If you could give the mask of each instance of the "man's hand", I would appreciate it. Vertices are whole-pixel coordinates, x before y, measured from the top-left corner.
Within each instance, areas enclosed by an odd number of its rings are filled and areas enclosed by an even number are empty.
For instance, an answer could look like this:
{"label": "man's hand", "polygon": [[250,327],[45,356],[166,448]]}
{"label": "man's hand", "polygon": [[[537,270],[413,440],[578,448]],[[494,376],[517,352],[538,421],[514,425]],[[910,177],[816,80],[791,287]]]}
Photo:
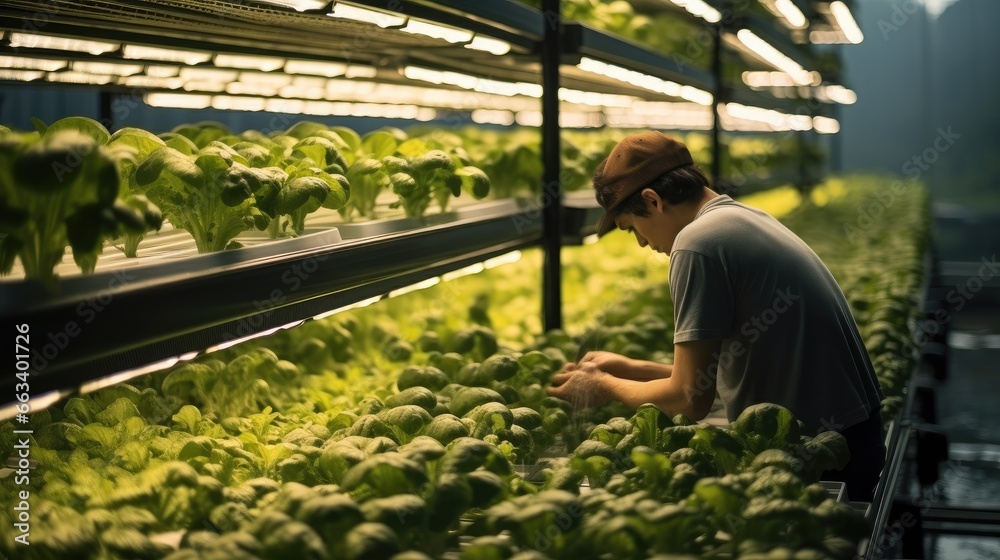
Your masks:
{"label": "man's hand", "polygon": [[603,371],[617,377],[627,377],[633,366],[633,360],[623,355],[618,354],[606,351],[588,351],[579,361],[579,363],[567,363],[564,369],[568,372],[576,370],[585,364],[590,364]]}
{"label": "man's hand", "polygon": [[575,371],[584,364],[593,364],[599,369],[617,378],[638,381],[646,381],[670,377],[672,372],[672,366],[644,360],[638,360],[622,355],[606,351],[591,351],[586,353],[578,363],[567,363],[563,369],[568,372]]}
{"label": "man's hand", "polygon": [[596,407],[609,401],[610,397],[607,390],[607,380],[613,376],[596,366],[593,362],[581,361],[573,369],[555,376],[550,387],[546,390],[548,395],[565,400],[572,404],[574,408]]}

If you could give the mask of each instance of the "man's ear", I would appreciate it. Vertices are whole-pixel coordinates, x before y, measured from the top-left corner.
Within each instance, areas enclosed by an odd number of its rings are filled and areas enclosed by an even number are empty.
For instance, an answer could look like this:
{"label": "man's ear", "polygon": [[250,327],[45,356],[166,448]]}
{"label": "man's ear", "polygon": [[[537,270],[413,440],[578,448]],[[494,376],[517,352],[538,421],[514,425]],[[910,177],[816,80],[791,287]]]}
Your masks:
{"label": "man's ear", "polygon": [[665,208],[666,203],[656,191],[647,187],[641,191],[640,195],[647,203],[651,204],[654,210],[661,211]]}

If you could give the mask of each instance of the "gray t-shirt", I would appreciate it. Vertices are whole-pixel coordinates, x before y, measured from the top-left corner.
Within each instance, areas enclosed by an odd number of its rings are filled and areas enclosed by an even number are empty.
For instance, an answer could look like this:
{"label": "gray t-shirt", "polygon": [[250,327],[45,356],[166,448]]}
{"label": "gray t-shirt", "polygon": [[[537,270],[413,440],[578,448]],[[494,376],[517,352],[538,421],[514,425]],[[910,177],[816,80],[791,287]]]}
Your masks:
{"label": "gray t-shirt", "polygon": [[676,324],[674,342],[722,339],[716,386],[731,421],[748,406],[770,401],[788,408],[805,424],[809,435],[830,429],[841,430],[865,420],[873,409],[878,410],[882,396],[872,365],[843,292],[826,266],[809,246],[769,214],[730,199],[722,195],[706,204],[691,223],[678,232],[670,257],[669,281]]}

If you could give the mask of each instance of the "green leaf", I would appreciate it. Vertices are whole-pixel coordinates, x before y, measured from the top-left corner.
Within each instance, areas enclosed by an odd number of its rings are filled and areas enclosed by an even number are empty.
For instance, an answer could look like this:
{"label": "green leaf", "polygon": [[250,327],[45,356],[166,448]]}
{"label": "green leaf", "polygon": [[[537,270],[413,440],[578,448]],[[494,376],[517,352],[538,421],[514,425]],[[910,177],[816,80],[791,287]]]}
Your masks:
{"label": "green leaf", "polygon": [[384,131],[376,131],[363,136],[361,143],[361,150],[375,159],[381,159],[394,153],[398,145],[397,138],[391,133]]}
{"label": "green leaf", "polygon": [[191,157],[169,146],[169,141],[168,146],[156,150],[137,167],[135,174],[135,179],[140,186],[147,186],[157,181],[164,171],[191,187],[200,188],[204,180],[204,173]]}
{"label": "green leaf", "polygon": [[172,416],[172,421],[176,424],[178,428],[191,434],[196,435],[200,432],[198,429],[202,419],[202,415],[199,409],[192,405],[184,405],[177,413]]}
{"label": "green leaf", "polygon": [[456,170],[456,175],[462,179],[462,186],[466,191],[471,192],[474,197],[478,199],[484,198],[489,194],[490,188],[490,179],[481,169],[471,166],[466,166]]}
{"label": "green leaf", "polygon": [[405,158],[411,159],[422,155],[429,151],[430,148],[424,140],[416,138],[412,138],[398,145],[396,152]]}
{"label": "green leaf", "polygon": [[93,139],[96,144],[101,145],[107,144],[111,136],[106,127],[97,121],[86,117],[66,117],[55,122],[48,126],[44,131],[38,130],[45,137],[50,137],[62,131],[75,131],[88,136]]}

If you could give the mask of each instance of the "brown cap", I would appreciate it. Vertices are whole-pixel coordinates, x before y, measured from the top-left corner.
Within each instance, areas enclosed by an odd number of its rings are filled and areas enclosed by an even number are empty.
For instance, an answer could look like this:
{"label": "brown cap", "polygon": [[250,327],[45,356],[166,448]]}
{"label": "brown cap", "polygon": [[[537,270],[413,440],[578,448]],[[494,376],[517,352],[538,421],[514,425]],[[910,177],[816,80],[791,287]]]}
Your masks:
{"label": "brown cap", "polygon": [[658,177],[668,172],[694,163],[690,153],[685,145],[656,131],[645,131],[628,136],[618,143],[607,158],[597,168],[594,180],[597,200],[606,211],[597,229],[598,236],[602,236],[615,227],[616,210],[625,199],[649,184]]}

